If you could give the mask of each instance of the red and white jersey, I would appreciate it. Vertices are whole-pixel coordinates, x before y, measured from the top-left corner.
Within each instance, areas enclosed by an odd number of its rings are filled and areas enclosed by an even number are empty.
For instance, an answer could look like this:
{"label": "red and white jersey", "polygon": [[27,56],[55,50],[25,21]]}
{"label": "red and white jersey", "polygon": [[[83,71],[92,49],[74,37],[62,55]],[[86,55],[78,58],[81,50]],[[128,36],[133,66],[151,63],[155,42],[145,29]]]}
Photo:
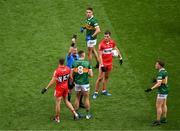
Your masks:
{"label": "red and white jersey", "polygon": [[106,42],[104,39],[100,42],[99,47],[99,51],[102,51],[102,57],[103,65],[112,65],[112,58],[113,60],[112,52],[113,48],[117,45],[116,44],[111,38],[109,42]]}
{"label": "red and white jersey", "polygon": [[70,68],[66,66],[59,66],[54,72],[54,76],[56,80],[56,90],[59,88],[68,88],[68,81],[70,74]]}

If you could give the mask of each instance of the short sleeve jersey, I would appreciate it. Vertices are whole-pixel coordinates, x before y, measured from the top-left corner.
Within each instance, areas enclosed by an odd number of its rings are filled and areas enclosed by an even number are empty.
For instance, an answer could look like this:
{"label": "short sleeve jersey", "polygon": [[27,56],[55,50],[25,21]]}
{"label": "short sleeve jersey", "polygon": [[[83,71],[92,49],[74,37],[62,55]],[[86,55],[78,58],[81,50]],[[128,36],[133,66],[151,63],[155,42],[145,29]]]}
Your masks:
{"label": "short sleeve jersey", "polygon": [[89,84],[89,70],[93,69],[92,68],[92,67],[88,61],[82,60],[77,60],[73,63],[72,67],[71,71],[72,69],[74,73],[73,79],[74,77],[74,81],[75,83],[80,85]]}
{"label": "short sleeve jersey", "polygon": [[54,72],[54,76],[56,80],[56,89],[61,88],[68,88],[68,81],[70,74],[70,68],[66,66],[59,66]]}
{"label": "short sleeve jersey", "polygon": [[160,94],[168,94],[168,85],[169,84],[165,83],[165,78],[168,77],[168,73],[167,72],[164,68],[162,69],[158,72],[157,79],[158,80],[162,80],[162,84],[161,85],[158,89],[157,93]]}
{"label": "short sleeve jersey", "polygon": [[[84,28],[86,28],[86,36],[92,36],[94,33],[96,29],[96,28],[94,27],[99,26],[98,23],[97,19],[93,17],[90,18],[85,20],[85,24]],[[95,36],[91,38],[92,40],[97,38],[97,36]]]}
{"label": "short sleeve jersey", "polygon": [[115,44],[114,40],[110,39],[110,40],[111,41],[107,42],[104,40],[101,41],[99,45],[99,51],[102,51],[102,57],[103,65],[112,65],[113,60],[112,51],[115,46],[116,46],[116,42]]}

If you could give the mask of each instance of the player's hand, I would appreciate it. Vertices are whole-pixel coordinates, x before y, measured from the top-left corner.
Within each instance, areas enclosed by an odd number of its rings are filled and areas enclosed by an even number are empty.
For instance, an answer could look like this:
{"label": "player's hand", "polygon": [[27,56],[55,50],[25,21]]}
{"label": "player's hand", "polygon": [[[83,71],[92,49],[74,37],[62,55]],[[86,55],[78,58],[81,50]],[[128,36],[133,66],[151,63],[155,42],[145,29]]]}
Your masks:
{"label": "player's hand", "polygon": [[47,91],[46,87],[45,89],[44,87],[41,92],[43,94]]}
{"label": "player's hand", "polygon": [[145,92],[149,92],[153,90],[151,88],[147,88],[145,91]]}
{"label": "player's hand", "polygon": [[107,72],[107,68],[103,66],[101,68],[102,72]]}
{"label": "player's hand", "polygon": [[71,47],[74,47],[75,45],[75,43],[73,43],[72,42]]}
{"label": "player's hand", "polygon": [[89,35],[87,36],[86,37],[86,41],[87,41],[91,40],[91,36]]}
{"label": "player's hand", "polygon": [[84,28],[82,26],[80,29],[81,34],[82,33],[84,32]]}
{"label": "player's hand", "polygon": [[122,57],[119,61],[120,65],[124,64],[123,63],[123,61]]}
{"label": "player's hand", "polygon": [[157,82],[156,78],[152,78],[152,83],[156,83]]}

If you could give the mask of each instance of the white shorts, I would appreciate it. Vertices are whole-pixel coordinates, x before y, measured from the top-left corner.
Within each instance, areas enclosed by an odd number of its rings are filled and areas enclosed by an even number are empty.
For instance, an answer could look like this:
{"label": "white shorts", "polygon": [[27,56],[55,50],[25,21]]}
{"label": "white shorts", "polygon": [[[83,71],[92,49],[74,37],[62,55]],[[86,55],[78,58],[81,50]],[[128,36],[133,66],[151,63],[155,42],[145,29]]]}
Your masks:
{"label": "white shorts", "polygon": [[97,41],[96,38],[95,40],[91,40],[87,41],[87,47],[94,47],[96,45]]}
{"label": "white shorts", "polygon": [[89,91],[90,89],[90,88],[89,84],[82,85],[76,84],[75,85],[75,89],[76,93],[78,91]]}
{"label": "white shorts", "polygon": [[158,94],[157,97],[157,99],[167,99],[168,94]]}

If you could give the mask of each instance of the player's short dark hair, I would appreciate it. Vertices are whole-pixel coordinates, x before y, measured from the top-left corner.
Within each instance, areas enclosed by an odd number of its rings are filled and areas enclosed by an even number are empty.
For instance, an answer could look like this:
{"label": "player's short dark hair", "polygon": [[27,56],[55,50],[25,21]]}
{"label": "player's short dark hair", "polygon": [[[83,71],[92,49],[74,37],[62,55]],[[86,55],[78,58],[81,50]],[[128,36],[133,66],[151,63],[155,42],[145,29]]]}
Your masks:
{"label": "player's short dark hair", "polygon": [[64,64],[65,60],[64,58],[60,58],[59,60],[59,64],[62,65]]}
{"label": "player's short dark hair", "polygon": [[81,57],[83,53],[86,53],[82,50],[81,49],[78,53],[79,57]]}
{"label": "player's short dark hair", "polygon": [[109,35],[107,34],[111,35],[111,32],[108,30],[107,29],[104,33],[105,35]]}
{"label": "player's short dark hair", "polygon": [[93,8],[91,7],[89,7],[85,10],[91,10],[93,13]]}
{"label": "player's short dark hair", "polygon": [[165,62],[163,60],[159,59],[156,61],[161,67],[164,67],[165,66]]}

